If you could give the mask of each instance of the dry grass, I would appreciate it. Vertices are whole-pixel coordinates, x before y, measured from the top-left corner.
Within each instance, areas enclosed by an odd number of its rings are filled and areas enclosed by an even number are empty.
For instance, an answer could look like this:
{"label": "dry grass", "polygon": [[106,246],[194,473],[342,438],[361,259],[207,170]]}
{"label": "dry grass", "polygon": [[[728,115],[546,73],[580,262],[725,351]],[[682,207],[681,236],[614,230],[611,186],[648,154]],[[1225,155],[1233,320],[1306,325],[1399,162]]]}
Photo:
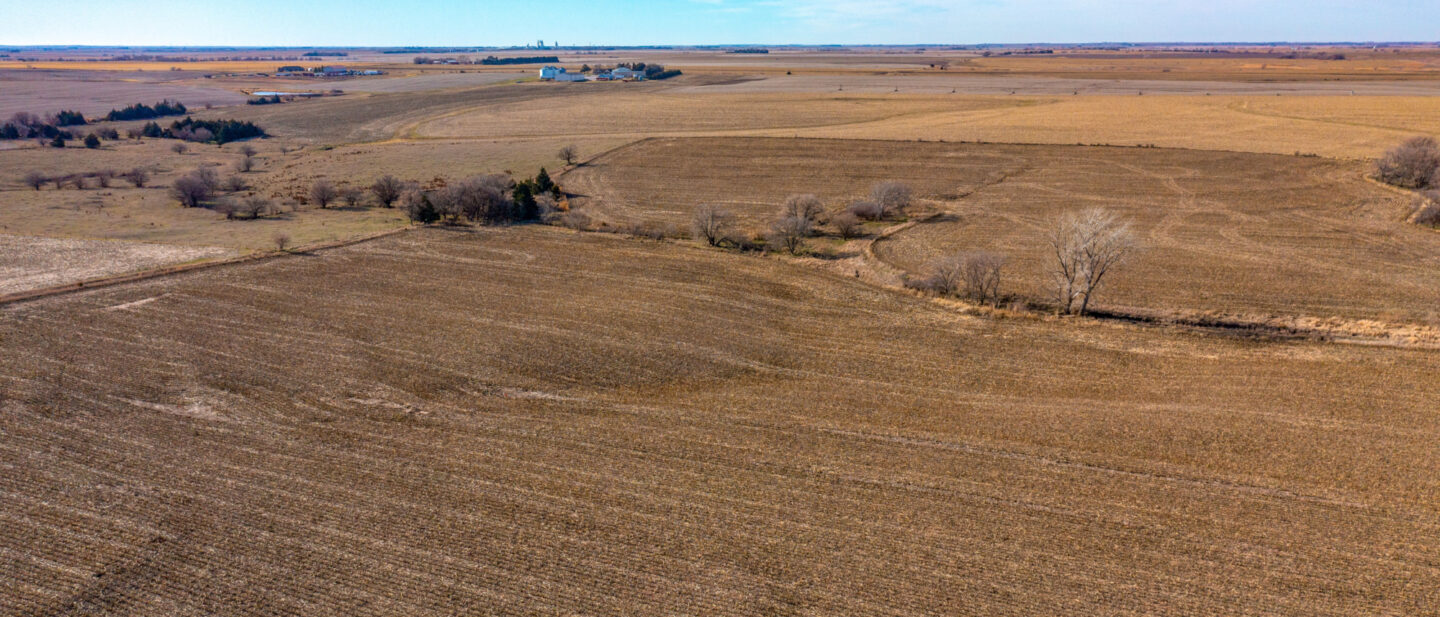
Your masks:
{"label": "dry grass", "polygon": [[45,238],[0,234],[0,296],[16,292],[50,287],[114,275],[142,271],[189,261],[228,256],[234,252],[218,248],[186,247],[137,243]]}
{"label": "dry grass", "polygon": [[[107,142],[103,150],[32,148],[0,152],[8,177],[0,177],[0,233],[68,238],[121,240],[174,245],[220,247],[244,252],[273,249],[273,235],[283,231],[298,245],[355,237],[408,224],[398,210],[377,208],[324,210],[287,204],[285,200],[309,187],[284,174],[284,164],[317,154],[310,152],[283,154],[278,151],[280,144],[264,140],[251,144],[261,151],[256,172],[242,174],[250,188],[247,192],[270,198],[285,211],[281,215],[254,221],[229,221],[222,214],[206,208],[182,208],[167,192],[172,180],[199,167],[213,167],[222,179],[233,173],[233,165],[240,157],[235,147],[193,146],[190,152],[181,156],[170,151],[171,140]],[[125,171],[138,166],[152,170],[150,186],[139,190],[117,177],[108,188],[100,189],[92,177],[86,190],[54,189],[52,184],[37,192],[18,183],[24,174],[35,169],[49,175],[92,172],[107,169]]]}
{"label": "dry grass", "polygon": [[770,260],[532,228],[471,233],[430,230],[309,256],[209,271],[10,307],[0,312],[0,432],[2,613],[24,615],[79,611],[108,614],[619,614],[1198,614],[1325,615],[1423,614],[1436,604],[1439,453],[1433,401],[1440,397],[1435,354],[1321,345],[1261,345],[1107,326],[965,319],[930,303]]}
{"label": "dry grass", "polygon": [[1264,315],[1363,318],[1435,324],[1440,318],[1439,235],[1405,223],[1409,200],[1363,181],[1364,165],[1312,158],[1163,149],[1026,146],[827,140],[709,138],[652,140],[621,149],[562,177],[567,190],[584,194],[576,206],[611,221],[662,220],[684,225],[696,204],[713,203],[731,208],[755,225],[771,218],[787,193],[817,193],[835,208],[862,195],[874,181],[904,180],[953,216],[906,230],[876,246],[881,258],[917,273],[929,259],[963,249],[995,250],[1013,257],[1007,289],[1031,298],[1046,298],[1043,227],[1064,210],[1093,206],[1111,207],[1136,222],[1146,249],[1102,294],[1101,304],[1136,308],[1254,313]]}

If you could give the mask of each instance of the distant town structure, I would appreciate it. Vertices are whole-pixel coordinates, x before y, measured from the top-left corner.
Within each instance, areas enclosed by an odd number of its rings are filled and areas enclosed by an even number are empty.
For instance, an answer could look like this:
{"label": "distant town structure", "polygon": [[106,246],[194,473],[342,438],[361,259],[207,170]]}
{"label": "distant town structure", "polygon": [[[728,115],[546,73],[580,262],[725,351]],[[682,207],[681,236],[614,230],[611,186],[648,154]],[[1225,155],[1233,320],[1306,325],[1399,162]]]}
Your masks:
{"label": "distant town structure", "polygon": [[354,70],[344,66],[336,65],[309,68],[293,65],[278,67],[274,75],[278,77],[336,77],[362,75],[369,76],[385,74],[382,71],[373,69],[360,71]]}
{"label": "distant town structure", "polygon": [[643,72],[622,67],[609,71],[601,71],[588,76],[578,73],[572,73],[562,67],[546,66],[539,70],[539,78],[543,81],[570,82],[595,81],[642,81],[646,78]]}

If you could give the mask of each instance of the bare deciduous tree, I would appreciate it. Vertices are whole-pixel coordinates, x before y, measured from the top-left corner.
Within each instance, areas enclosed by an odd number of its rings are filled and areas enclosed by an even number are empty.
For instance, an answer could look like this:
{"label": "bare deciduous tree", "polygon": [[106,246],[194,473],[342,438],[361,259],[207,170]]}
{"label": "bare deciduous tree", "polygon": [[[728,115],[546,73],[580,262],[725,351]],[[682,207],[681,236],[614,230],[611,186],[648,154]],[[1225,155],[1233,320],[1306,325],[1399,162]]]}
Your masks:
{"label": "bare deciduous tree", "polygon": [[26,173],[23,180],[26,185],[38,191],[49,181],[49,177],[42,173],[37,171],[33,171]]}
{"label": "bare deciduous tree", "polygon": [[328,180],[322,179],[314,181],[308,192],[308,199],[323,209],[328,207],[339,195],[338,190],[333,183]]}
{"label": "bare deciduous tree", "polygon": [[1108,273],[1126,260],[1137,247],[1138,243],[1128,223],[1119,219],[1117,215],[1102,208],[1092,208],[1076,212],[1068,212],[1058,218],[1046,236],[1054,256],[1052,275],[1058,307],[1062,312],[1084,314],[1096,291]]}
{"label": "bare deciduous tree", "polygon": [[692,229],[695,237],[702,238],[711,246],[719,246],[726,241],[733,231],[735,220],[734,215],[728,211],[717,206],[706,204],[698,207],[692,219]]}
{"label": "bare deciduous tree", "polygon": [[768,237],[772,246],[785,249],[792,254],[797,254],[804,243],[804,239],[811,232],[811,224],[807,219],[796,217],[783,217],[772,224]]}
{"label": "bare deciduous tree", "polygon": [[238,148],[239,153],[246,157],[253,157],[257,154],[257,150],[253,146],[249,144],[243,144]]}
{"label": "bare deciduous tree", "polygon": [[1414,137],[1386,153],[1376,164],[1377,177],[1384,182],[1397,186],[1416,189],[1425,188],[1440,180],[1440,146],[1435,139],[1428,137]]}
{"label": "bare deciduous tree", "polygon": [[185,207],[197,207],[212,197],[212,190],[206,182],[194,175],[187,175],[176,179],[171,189],[171,195]]}
{"label": "bare deciduous tree", "polygon": [[375,181],[370,188],[371,191],[382,206],[387,208],[392,207],[395,202],[399,199],[404,189],[404,184],[392,175],[385,175]]}
{"label": "bare deciduous tree", "polygon": [[875,184],[871,189],[870,200],[879,205],[881,210],[881,218],[900,215],[910,206],[913,198],[913,192],[909,185],[895,181],[888,181]]}
{"label": "bare deciduous tree", "polygon": [[850,239],[856,237],[861,233],[862,225],[860,218],[854,212],[846,211],[832,217],[831,222],[840,236],[845,239]]}
{"label": "bare deciduous tree", "polygon": [[282,232],[274,235],[272,239],[276,247],[277,251],[286,251],[291,243],[291,239],[289,235]]}
{"label": "bare deciduous tree", "polygon": [[238,161],[236,163],[235,167],[238,172],[247,173],[253,170],[254,166],[254,158],[250,155],[245,155]]}
{"label": "bare deciduous tree", "polygon": [[577,146],[573,145],[567,145],[559,150],[557,156],[568,165],[572,165],[578,159],[579,153]]}
{"label": "bare deciduous tree", "polygon": [[171,146],[171,150],[177,154],[185,154],[189,149],[187,145],[183,143],[176,143]]}
{"label": "bare deciduous tree", "polygon": [[780,215],[781,218],[791,217],[802,218],[808,221],[813,229],[814,226],[825,222],[826,215],[823,203],[815,194],[796,194],[788,197],[783,204]]}

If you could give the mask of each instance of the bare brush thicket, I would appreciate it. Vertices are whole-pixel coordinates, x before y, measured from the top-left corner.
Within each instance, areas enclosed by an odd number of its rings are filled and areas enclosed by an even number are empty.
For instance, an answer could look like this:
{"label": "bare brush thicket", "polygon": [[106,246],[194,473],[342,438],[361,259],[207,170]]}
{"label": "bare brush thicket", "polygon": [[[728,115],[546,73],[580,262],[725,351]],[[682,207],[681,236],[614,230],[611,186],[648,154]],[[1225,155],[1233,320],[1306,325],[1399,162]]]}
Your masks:
{"label": "bare brush thicket", "polygon": [[692,219],[692,229],[694,237],[703,239],[711,246],[722,246],[731,236],[735,230],[736,219],[732,212],[713,205],[706,204],[698,207]]}
{"label": "bare brush thicket", "polygon": [[880,207],[880,218],[885,218],[902,215],[911,204],[913,199],[913,191],[909,185],[894,181],[888,181],[875,184],[871,189],[869,200]]}
{"label": "bare brush thicket", "polygon": [[394,203],[399,199],[404,189],[404,183],[393,176],[387,175],[378,179],[371,185],[370,190],[380,204],[384,207],[388,208],[393,207]]}
{"label": "bare brush thicket", "polygon": [[834,227],[837,233],[844,239],[851,239],[859,236],[862,230],[862,222],[859,216],[854,213],[847,210],[838,214],[831,218],[831,223]]}
{"label": "bare brush thicket", "polygon": [[171,195],[185,207],[198,207],[213,196],[213,187],[203,179],[194,174],[190,174],[176,179],[171,188]]}
{"label": "bare brush thicket", "polygon": [[1102,208],[1091,208],[1076,212],[1069,212],[1062,215],[1049,230],[1047,239],[1053,251],[1052,278],[1059,311],[1084,315],[1097,289],[1109,272],[1126,261],[1138,246],[1138,242],[1128,222],[1123,221],[1114,213]]}
{"label": "bare brush thicket", "polygon": [[339,197],[345,203],[347,207],[354,208],[360,205],[364,197],[364,191],[358,188],[348,187],[340,190]]}
{"label": "bare brush thicket", "polygon": [[1415,205],[1414,212],[1410,219],[1413,223],[1435,227],[1440,227],[1440,190],[1426,192],[1418,199]]}
{"label": "bare brush thicket", "polygon": [[322,209],[326,208],[338,198],[339,192],[335,185],[329,180],[322,179],[314,182],[308,192],[308,199]]}
{"label": "bare brush thicket", "polygon": [[31,171],[26,174],[23,179],[24,184],[38,191],[49,181],[49,177],[42,173],[37,171]]}
{"label": "bare brush thicket", "polygon": [[772,247],[779,249],[783,249],[792,254],[798,254],[803,246],[805,238],[811,233],[812,225],[808,219],[790,216],[781,218],[772,224],[767,237]]}
{"label": "bare brush thicket", "polygon": [[882,219],[884,216],[884,209],[882,205],[877,202],[870,200],[857,200],[849,205],[846,211],[860,219],[873,221]]}
{"label": "bare brush thicket", "polygon": [[809,222],[812,227],[826,222],[826,214],[823,203],[818,196],[811,194],[799,194],[789,196],[783,203],[780,214],[780,219],[792,217],[804,219]]}
{"label": "bare brush thicket", "polygon": [[248,189],[245,179],[239,175],[230,175],[222,184],[222,188],[227,192],[239,192]]}
{"label": "bare brush thicket", "polygon": [[1003,255],[984,251],[965,251],[933,260],[927,264],[928,275],[922,278],[906,281],[908,287],[944,296],[956,295],[981,303],[999,303],[1001,296],[1000,290],[1004,265],[1007,260]]}
{"label": "bare brush thicket", "polygon": [[275,246],[277,251],[286,251],[291,244],[291,239],[289,235],[282,232],[283,233],[277,233],[271,238]]}
{"label": "bare brush thicket", "polygon": [[183,143],[176,143],[171,146],[171,150],[177,154],[185,154],[189,149],[187,145]]}
{"label": "bare brush thicket", "polygon": [[144,188],[148,182],[150,176],[148,171],[143,168],[137,167],[122,175],[123,178],[129,182],[136,188]]}
{"label": "bare brush thicket", "polygon": [[1377,175],[1380,180],[1389,184],[1406,188],[1419,189],[1440,186],[1440,146],[1435,139],[1428,137],[1414,137],[1386,153],[1376,164]]}

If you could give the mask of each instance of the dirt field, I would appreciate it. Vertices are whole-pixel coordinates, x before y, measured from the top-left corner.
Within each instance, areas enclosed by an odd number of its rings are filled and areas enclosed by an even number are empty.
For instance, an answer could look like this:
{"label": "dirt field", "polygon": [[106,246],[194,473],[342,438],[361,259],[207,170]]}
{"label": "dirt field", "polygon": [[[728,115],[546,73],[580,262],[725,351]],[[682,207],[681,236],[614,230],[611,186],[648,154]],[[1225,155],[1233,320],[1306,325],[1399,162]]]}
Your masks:
{"label": "dirt field", "polygon": [[188,247],[136,243],[57,239],[0,234],[0,295],[54,286],[119,274],[141,271],[189,261],[233,255],[232,251],[216,248]]}
{"label": "dirt field", "polygon": [[1104,148],[778,139],[662,139],[622,148],[562,177],[566,190],[587,196],[575,201],[577,208],[612,221],[660,220],[685,227],[696,204],[715,203],[731,209],[762,230],[789,193],[816,193],[835,211],[864,194],[873,183],[892,179],[906,182],[952,216],[908,230],[876,245],[880,258],[917,273],[933,257],[963,249],[997,250],[1012,257],[1009,289],[1030,298],[1046,298],[1044,224],[1063,211],[1092,206],[1107,206],[1134,220],[1146,249],[1102,297],[1103,304],[1127,307],[1375,319],[1440,324],[1440,235],[1404,222],[1410,200],[1362,180],[1364,166],[1314,158],[1141,148]]}
{"label": "dirt field", "polygon": [[248,97],[238,92],[196,83],[191,80],[179,81],[162,74],[67,71],[32,71],[0,70],[0,121],[8,120],[15,112],[30,112],[43,115],[64,110],[78,111],[90,117],[102,116],[111,110],[142,102],[148,104],[167,99],[179,100],[197,109],[207,104],[220,105],[243,104]]}
{"label": "dirt field", "polygon": [[0,340],[10,361],[0,368],[2,515],[12,533],[0,536],[3,611],[24,616],[74,609],[107,614],[288,613],[447,614],[462,606],[483,614],[623,613],[1004,614],[1418,614],[1436,603],[1436,452],[1434,354],[1320,345],[1257,345],[1106,326],[1057,329],[1049,323],[962,318],[927,302],[769,260],[535,228],[468,233],[431,230],[321,254],[211,271],[7,308],[0,315]]}

